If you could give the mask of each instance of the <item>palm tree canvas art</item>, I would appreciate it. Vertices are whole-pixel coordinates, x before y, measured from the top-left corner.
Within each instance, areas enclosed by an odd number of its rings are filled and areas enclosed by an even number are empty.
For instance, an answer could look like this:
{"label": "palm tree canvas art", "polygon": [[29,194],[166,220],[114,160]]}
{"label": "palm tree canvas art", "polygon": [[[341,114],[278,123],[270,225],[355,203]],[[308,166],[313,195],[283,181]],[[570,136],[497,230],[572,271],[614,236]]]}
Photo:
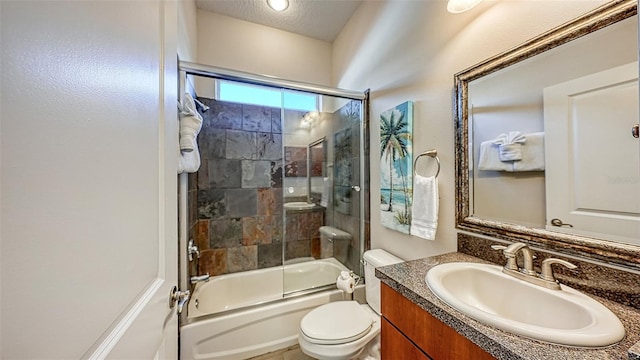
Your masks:
{"label": "palm tree canvas art", "polygon": [[412,140],[413,118],[413,103],[408,101],[380,114],[380,164],[381,222],[386,227],[408,234],[411,221],[411,208],[413,180],[412,173]]}

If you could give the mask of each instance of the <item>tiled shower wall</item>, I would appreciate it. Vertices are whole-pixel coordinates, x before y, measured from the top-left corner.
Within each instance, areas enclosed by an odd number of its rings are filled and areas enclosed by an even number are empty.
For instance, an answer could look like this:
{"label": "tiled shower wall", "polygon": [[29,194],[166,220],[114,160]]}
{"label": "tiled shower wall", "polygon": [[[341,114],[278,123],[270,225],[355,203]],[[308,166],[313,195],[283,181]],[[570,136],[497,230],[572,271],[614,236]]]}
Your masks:
{"label": "tiled shower wall", "polygon": [[282,126],[280,109],[223,102],[205,98],[198,99],[211,108],[203,114],[203,126],[198,138],[201,155],[201,167],[197,173],[197,218],[192,234],[201,252],[198,274],[216,275],[281,265],[282,261],[283,222],[282,205]]}
{"label": "tiled shower wall", "polygon": [[[280,108],[273,108],[222,102],[205,98],[198,99],[211,109],[203,114],[203,126],[198,139],[201,157],[201,166],[197,174],[190,174],[189,181],[190,222],[191,226],[190,238],[194,239],[201,253],[197,270],[192,263],[191,275],[210,273],[211,276],[282,265],[285,214],[282,205],[283,129]],[[322,251],[318,228],[323,225],[331,225],[352,234],[352,240],[333,242],[332,254],[352,270],[358,271],[360,258],[359,209],[359,197],[369,193],[366,188],[359,193],[351,192],[351,206],[337,208],[331,203],[325,211],[288,212],[286,216],[285,260],[302,257],[320,258],[327,251]],[[346,153],[338,167],[342,166],[354,171],[350,180],[352,184],[358,184],[359,176],[360,102],[350,102],[331,116],[334,123],[333,134],[327,137],[329,147],[336,147],[335,134],[350,129],[351,134]]]}
{"label": "tiled shower wall", "polygon": [[[369,196],[368,182],[359,192],[351,190],[351,185],[356,185],[360,183],[360,129],[362,118],[362,106],[360,101],[350,101],[333,114],[333,134],[330,139],[329,144],[333,149],[334,166],[333,170],[334,182],[334,194],[330,208],[333,211],[327,211],[326,223],[352,235],[351,240],[338,240],[333,242],[333,251],[334,257],[350,269],[358,272],[360,268],[360,250],[362,242],[359,229],[360,217],[360,196]],[[340,194],[341,188],[350,195],[350,202],[346,204],[340,204],[336,199]],[[348,141],[341,135],[349,132]],[[369,205],[367,200],[364,205]]]}

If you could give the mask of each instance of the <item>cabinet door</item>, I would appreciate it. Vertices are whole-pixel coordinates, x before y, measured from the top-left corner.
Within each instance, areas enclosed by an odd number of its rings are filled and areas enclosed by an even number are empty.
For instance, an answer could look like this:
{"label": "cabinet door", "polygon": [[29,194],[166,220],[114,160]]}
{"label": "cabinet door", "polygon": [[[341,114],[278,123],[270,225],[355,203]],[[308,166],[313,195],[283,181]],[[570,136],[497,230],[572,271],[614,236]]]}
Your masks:
{"label": "cabinet door", "polygon": [[[459,334],[453,329],[432,316],[412,302],[383,283],[381,287],[382,305],[382,315],[396,328],[431,358],[436,360],[463,359],[484,360],[494,359],[491,355],[465,337]],[[387,341],[384,330],[382,336],[382,349]]]}
{"label": "cabinet door", "polygon": [[386,319],[382,318],[381,329],[381,359],[384,360],[388,359],[393,360],[393,359],[414,360],[432,360],[426,355],[390,323]]}

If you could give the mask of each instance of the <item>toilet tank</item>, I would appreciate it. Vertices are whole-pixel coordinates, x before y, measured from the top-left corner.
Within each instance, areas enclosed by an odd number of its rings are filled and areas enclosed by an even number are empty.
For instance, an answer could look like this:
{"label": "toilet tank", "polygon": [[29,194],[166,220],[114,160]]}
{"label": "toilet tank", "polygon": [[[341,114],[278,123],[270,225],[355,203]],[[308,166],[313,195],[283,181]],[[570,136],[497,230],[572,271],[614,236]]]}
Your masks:
{"label": "toilet tank", "polygon": [[365,263],[365,293],[367,302],[369,305],[376,313],[381,314],[380,297],[380,280],[375,277],[375,268],[378,267],[390,265],[403,262],[403,260],[381,249],[373,249],[365,252],[363,256]]}

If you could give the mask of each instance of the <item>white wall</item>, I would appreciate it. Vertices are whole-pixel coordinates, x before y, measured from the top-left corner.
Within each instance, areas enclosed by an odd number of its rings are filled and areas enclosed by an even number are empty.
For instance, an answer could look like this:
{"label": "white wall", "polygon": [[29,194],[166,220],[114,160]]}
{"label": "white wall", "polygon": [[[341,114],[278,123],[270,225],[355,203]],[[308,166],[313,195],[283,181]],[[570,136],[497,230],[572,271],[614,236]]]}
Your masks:
{"label": "white wall", "polygon": [[331,82],[331,44],[323,41],[264,26],[201,10],[197,10],[197,23],[198,43],[197,54],[199,63],[209,65],[259,74],[275,76],[281,78],[328,86]]}
{"label": "white wall", "polygon": [[[491,56],[515,46],[524,41],[598,6],[601,1],[505,1],[485,2],[469,12],[461,14],[446,13],[446,0],[432,1],[367,1],[363,3],[333,44],[333,86],[350,89],[371,89],[371,196],[372,202],[371,221],[372,247],[383,248],[405,259],[413,259],[456,250],[454,155],[454,127],[452,109],[453,75]],[[377,200],[380,196],[379,189],[379,114],[407,100],[415,101],[414,120],[414,153],[433,148],[437,149],[442,166],[439,178],[440,201],[439,224],[436,241],[430,242],[381,227]]]}
{"label": "white wall", "polygon": [[180,0],[178,3],[178,54],[180,59],[185,61],[196,62],[197,60],[197,17],[195,0]]}

